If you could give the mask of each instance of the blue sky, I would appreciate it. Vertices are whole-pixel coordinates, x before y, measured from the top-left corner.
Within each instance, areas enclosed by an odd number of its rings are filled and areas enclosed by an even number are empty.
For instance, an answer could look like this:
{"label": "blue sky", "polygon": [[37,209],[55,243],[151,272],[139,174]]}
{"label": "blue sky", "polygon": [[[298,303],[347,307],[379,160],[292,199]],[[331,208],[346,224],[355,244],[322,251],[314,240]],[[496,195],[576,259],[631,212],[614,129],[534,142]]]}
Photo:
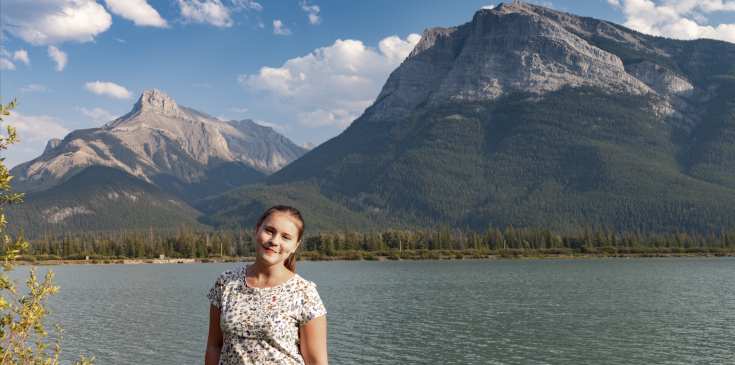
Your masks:
{"label": "blue sky", "polygon": [[[469,21],[477,10],[497,3],[473,0],[437,1],[432,0],[374,1],[163,0],[3,0],[0,4],[1,37],[0,90],[4,104],[16,97],[21,104],[4,123],[18,127],[22,142],[3,153],[9,167],[39,157],[49,138],[62,138],[72,130],[98,127],[130,110],[142,92],[155,87],[171,96],[178,103],[226,120],[250,119],[272,127],[296,143],[312,142],[317,145],[339,134],[374,100],[391,71],[401,63],[426,28],[457,26]],[[685,39],[704,37],[735,41],[735,0],[561,0],[529,2],[562,11],[615,22],[647,33]]]}

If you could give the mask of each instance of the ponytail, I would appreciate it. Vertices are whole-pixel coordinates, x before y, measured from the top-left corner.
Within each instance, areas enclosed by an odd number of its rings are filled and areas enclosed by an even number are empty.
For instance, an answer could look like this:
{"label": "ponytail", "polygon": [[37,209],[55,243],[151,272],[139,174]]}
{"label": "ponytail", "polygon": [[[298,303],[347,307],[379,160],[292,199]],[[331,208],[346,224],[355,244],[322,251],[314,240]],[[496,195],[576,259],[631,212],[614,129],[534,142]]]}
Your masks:
{"label": "ponytail", "polygon": [[296,273],[296,255],[295,253],[291,253],[288,258],[284,261],[284,266],[289,270],[294,273]]}

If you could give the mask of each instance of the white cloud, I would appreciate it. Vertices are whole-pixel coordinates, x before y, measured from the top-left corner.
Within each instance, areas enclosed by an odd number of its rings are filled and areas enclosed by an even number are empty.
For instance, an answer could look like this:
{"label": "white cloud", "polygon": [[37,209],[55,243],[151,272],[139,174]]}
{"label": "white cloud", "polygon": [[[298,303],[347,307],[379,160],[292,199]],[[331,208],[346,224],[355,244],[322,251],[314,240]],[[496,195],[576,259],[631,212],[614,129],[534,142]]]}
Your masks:
{"label": "white cloud", "polygon": [[291,33],[290,29],[286,28],[285,29],[281,20],[274,20],[273,22],[274,30],[274,34],[281,35],[290,35]]}
{"label": "white cloud", "polygon": [[493,5],[485,5],[487,6],[482,6],[481,10],[482,9],[484,9],[489,10],[494,9],[495,6]]}
{"label": "white cloud", "polygon": [[115,40],[122,43],[126,43],[126,41],[119,38],[114,38]]}
{"label": "white cloud", "polygon": [[223,114],[219,116],[218,115],[217,119],[223,122],[226,122],[230,119],[224,118],[226,117]]}
{"label": "white cloud", "polygon": [[241,11],[248,10],[261,11],[263,8],[261,4],[250,0],[230,0],[233,6],[227,6],[220,0],[176,0],[179,5],[184,22],[206,23],[225,28],[233,25],[232,15]]}
{"label": "white cloud", "polygon": [[380,42],[377,50],[366,46],[359,40],[338,40],[331,46],[320,48],[307,55],[288,60],[279,68],[263,67],[257,75],[241,75],[237,78],[240,84],[254,92],[262,95],[262,104],[290,115],[304,125],[309,127],[326,126],[344,127],[361,114],[374,100],[388,76],[411,52],[420,39],[419,34],[411,34],[405,41],[394,35],[384,39]]}
{"label": "white cloud", "polygon": [[255,123],[262,126],[269,127],[273,129],[282,133],[286,131],[286,129],[291,129],[280,125],[273,123],[266,122],[261,120],[256,120]]}
{"label": "white cloud", "polygon": [[422,37],[417,34],[412,34],[408,36],[406,41],[402,40],[396,36],[387,37],[379,42],[379,49],[383,55],[387,58],[389,64],[397,66],[408,56],[420,39]]}
{"label": "white cloud", "polygon": [[40,116],[26,116],[19,113],[15,112],[10,115],[3,118],[4,122],[16,128],[18,132],[19,138],[22,142],[46,142],[52,138],[62,138],[71,131],[62,126],[59,120],[56,118],[44,115]]}
{"label": "white cloud", "polygon": [[67,54],[56,47],[52,45],[48,47],[48,55],[57,63],[56,70],[61,72],[65,67],[68,60],[67,58]]}
{"label": "white cloud", "polygon": [[258,25],[260,28],[264,28],[266,26],[261,22],[259,22]]}
{"label": "white cloud", "polygon": [[0,58],[0,69],[16,70],[16,68],[14,64],[9,60],[4,58]]}
{"label": "white cloud", "polygon": [[232,112],[242,113],[248,111],[248,109],[246,108],[228,108],[225,110]]}
{"label": "white cloud", "polygon": [[13,111],[11,115],[3,117],[4,122],[16,128],[18,132],[18,137],[21,141],[19,145],[12,146],[7,150],[3,152],[4,163],[7,167],[11,168],[18,164],[28,161],[40,155],[40,151],[43,151],[48,141],[53,138],[62,138],[71,131],[62,125],[63,121],[57,118],[45,115],[37,116],[27,116]]}
{"label": "white cloud", "polygon": [[109,82],[104,82],[97,81],[93,82],[89,82],[85,83],[84,89],[92,92],[98,95],[107,95],[113,98],[122,99],[128,99],[132,98],[134,94],[123,87],[119,85]]}
{"label": "white cloud", "polygon": [[334,110],[331,112],[319,109],[313,112],[299,113],[298,118],[299,123],[308,127],[335,126],[345,128],[351,124],[359,115],[354,115],[345,110]]}
{"label": "white cloud", "polygon": [[95,108],[90,111],[85,108],[76,107],[77,110],[92,118],[97,122],[101,122],[105,123],[118,118],[118,115],[112,115],[107,111],[100,108]]}
{"label": "white cloud", "polygon": [[611,4],[624,12],[626,19],[625,26],[647,34],[683,39],[709,38],[735,42],[735,23],[728,24],[724,23],[716,26],[699,25],[708,21],[702,13],[711,13],[719,11],[735,11],[735,1],[709,0],[668,0],[656,3],[650,0],[606,0]]}
{"label": "white cloud", "polygon": [[26,50],[20,49],[22,50],[15,51],[13,56],[13,60],[18,60],[23,61],[26,65],[30,66],[30,61]]}
{"label": "white cloud", "polygon": [[233,22],[230,16],[230,9],[223,4],[220,0],[207,0],[203,1],[195,0],[178,0],[182,16],[188,21],[192,21],[198,23],[208,23],[220,27],[231,27]]}
{"label": "white cloud", "polygon": [[249,9],[253,10],[260,11],[263,9],[262,5],[256,2],[247,0],[232,0],[233,4],[235,5],[235,9]]}
{"label": "white cloud", "polygon": [[95,36],[107,30],[112,23],[112,19],[103,6],[92,0],[3,0],[2,29],[34,45],[43,45],[56,44],[67,41],[86,42],[93,41]]}
{"label": "white cloud", "polygon": [[27,92],[44,92],[48,90],[45,86],[42,85],[32,84],[21,89],[21,93],[24,94]]}
{"label": "white cloud", "polygon": [[158,12],[144,0],[105,0],[108,8],[111,12],[124,18],[133,21],[136,26],[152,26],[156,27],[167,28],[168,24],[166,20],[162,18]]}
{"label": "white cloud", "polygon": [[307,14],[309,18],[310,23],[313,24],[317,24],[321,23],[321,16],[317,15],[320,11],[320,7],[316,5],[307,6],[306,1],[304,1],[300,3],[300,4],[302,8]]}
{"label": "white cloud", "polygon": [[195,86],[199,87],[203,87],[207,88],[212,89],[212,87],[209,83],[205,83],[203,84],[195,84]]}

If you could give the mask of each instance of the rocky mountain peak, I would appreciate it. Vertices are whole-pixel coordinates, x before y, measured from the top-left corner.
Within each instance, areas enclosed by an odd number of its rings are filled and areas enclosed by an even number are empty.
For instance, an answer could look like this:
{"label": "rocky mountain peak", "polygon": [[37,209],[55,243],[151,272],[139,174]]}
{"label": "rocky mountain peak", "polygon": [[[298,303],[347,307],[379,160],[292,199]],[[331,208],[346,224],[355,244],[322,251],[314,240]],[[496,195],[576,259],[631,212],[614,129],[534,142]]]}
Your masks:
{"label": "rocky mountain peak", "polygon": [[650,87],[627,73],[620,58],[588,43],[576,34],[603,34],[608,38],[622,39],[617,30],[607,23],[589,18],[582,18],[518,1],[478,11],[470,22],[458,27],[427,29],[411,54],[390,76],[373,106],[366,111],[364,121],[400,121],[420,105],[427,108],[451,101],[494,99],[513,92],[531,92],[539,94],[557,90],[566,85],[572,86],[593,85],[607,90],[638,94],[650,92]]}
{"label": "rocky mountain peak", "polygon": [[22,165],[15,172],[25,191],[39,191],[62,182],[86,166],[99,165],[115,167],[170,191],[188,201],[199,199],[207,195],[222,192],[236,186],[254,182],[282,168],[306,153],[308,149],[300,147],[271,128],[258,125],[250,120],[223,122],[202,111],[177,105],[173,99],[160,90],[151,89],[144,92],[129,113],[110,122],[100,128],[75,131],[66,136],[63,140],[53,139],[48,142],[44,156]]}
{"label": "rocky mountain peak", "polygon": [[45,153],[50,150],[51,150],[61,144],[62,140],[57,138],[53,138],[48,141],[46,146],[44,150],[44,154]]}
{"label": "rocky mountain peak", "polygon": [[525,13],[531,13],[535,12],[536,8],[540,8],[540,7],[525,3],[518,0],[515,0],[509,3],[501,3],[496,7],[492,9],[483,9],[477,13],[488,12],[493,12],[497,14]]}
{"label": "rocky mountain peak", "polygon": [[146,91],[142,94],[138,102],[134,105],[133,112],[146,111],[173,118],[187,118],[186,114],[182,112],[174,100],[165,93],[154,88]]}

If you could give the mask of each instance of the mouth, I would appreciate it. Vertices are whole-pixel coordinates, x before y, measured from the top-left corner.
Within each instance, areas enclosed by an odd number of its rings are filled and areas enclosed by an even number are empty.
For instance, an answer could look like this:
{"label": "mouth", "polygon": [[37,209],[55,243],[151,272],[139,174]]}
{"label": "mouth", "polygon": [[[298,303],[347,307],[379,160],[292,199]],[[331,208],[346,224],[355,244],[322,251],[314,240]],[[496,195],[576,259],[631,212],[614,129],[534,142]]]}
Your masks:
{"label": "mouth", "polygon": [[276,254],[277,252],[271,249],[272,248],[264,247],[267,253]]}

